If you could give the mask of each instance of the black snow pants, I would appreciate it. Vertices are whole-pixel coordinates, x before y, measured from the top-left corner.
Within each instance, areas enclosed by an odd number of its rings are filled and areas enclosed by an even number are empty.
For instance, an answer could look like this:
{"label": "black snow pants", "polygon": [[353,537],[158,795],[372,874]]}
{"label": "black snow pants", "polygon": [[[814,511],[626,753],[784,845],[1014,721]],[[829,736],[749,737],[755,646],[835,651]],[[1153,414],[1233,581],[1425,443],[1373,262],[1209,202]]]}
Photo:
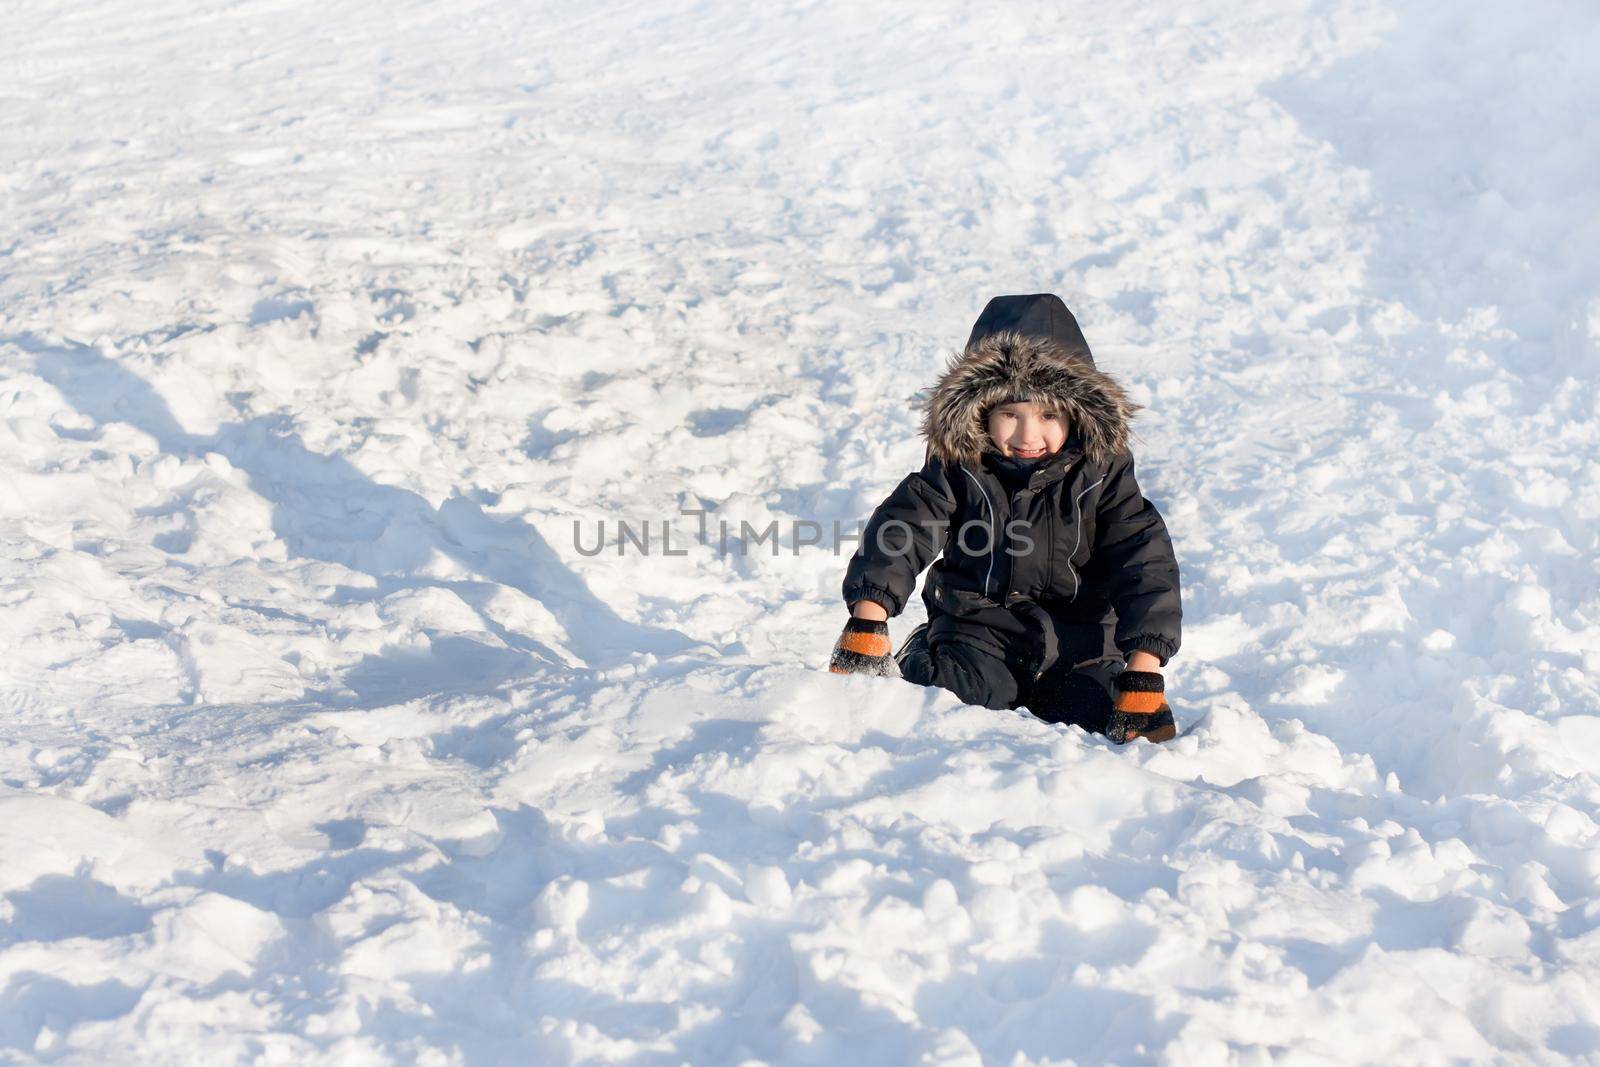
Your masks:
{"label": "black snow pants", "polygon": [[1115,691],[1115,679],[1125,665],[1121,656],[1107,652],[1105,630],[1100,625],[1089,624],[1065,629],[1057,663],[1035,680],[1018,673],[1005,659],[970,644],[954,640],[929,647],[926,623],[913,632],[895,656],[903,678],[911,683],[948,689],[966,703],[996,709],[1012,709],[1022,706],[1045,721],[1078,725],[1092,732],[1104,732]]}

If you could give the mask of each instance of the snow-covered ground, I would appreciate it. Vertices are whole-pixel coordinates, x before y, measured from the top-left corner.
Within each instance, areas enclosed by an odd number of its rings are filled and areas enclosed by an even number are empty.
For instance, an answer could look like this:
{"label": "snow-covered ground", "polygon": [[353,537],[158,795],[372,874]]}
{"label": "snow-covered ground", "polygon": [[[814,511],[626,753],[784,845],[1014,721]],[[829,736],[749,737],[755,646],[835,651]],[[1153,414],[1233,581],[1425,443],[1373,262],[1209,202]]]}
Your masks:
{"label": "snow-covered ground", "polygon": [[[0,10],[0,1062],[837,1064],[1600,1062],[1600,148],[1600,10],[1557,0],[1506,5],[1327,0],[1043,4],[624,4],[23,2]],[[1125,748],[901,683],[821,671],[843,617],[832,522],[850,530],[921,457],[912,402],[991,294],[1044,290],[1069,301],[1101,358],[1143,400],[1140,476],[1173,530],[1185,579],[1186,643],[1167,674],[1183,737]],[[617,542],[616,521],[648,526],[650,553]],[[737,548],[741,520],[783,540]]]}

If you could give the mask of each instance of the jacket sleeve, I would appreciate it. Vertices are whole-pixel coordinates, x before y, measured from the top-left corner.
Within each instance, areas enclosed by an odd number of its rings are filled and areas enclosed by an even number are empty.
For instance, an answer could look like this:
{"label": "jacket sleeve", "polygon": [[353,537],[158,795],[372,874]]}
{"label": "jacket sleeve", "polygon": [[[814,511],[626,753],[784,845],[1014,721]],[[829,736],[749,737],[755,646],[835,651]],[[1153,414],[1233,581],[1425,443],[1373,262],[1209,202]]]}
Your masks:
{"label": "jacket sleeve", "polygon": [[951,518],[957,506],[948,475],[939,460],[930,458],[920,472],[909,474],[875,510],[864,528],[859,546],[849,562],[843,585],[843,595],[847,608],[861,598],[879,603],[891,617],[899,615],[915,589],[917,578],[943,548]]}
{"label": "jacket sleeve", "polygon": [[1157,656],[1164,667],[1181,644],[1181,601],[1179,571],[1173,546],[1162,516],[1138,487],[1132,456],[1125,454],[1113,460],[1097,507],[1095,544],[1091,566],[1104,583],[1117,618],[1114,642],[1123,655],[1143,650]]}

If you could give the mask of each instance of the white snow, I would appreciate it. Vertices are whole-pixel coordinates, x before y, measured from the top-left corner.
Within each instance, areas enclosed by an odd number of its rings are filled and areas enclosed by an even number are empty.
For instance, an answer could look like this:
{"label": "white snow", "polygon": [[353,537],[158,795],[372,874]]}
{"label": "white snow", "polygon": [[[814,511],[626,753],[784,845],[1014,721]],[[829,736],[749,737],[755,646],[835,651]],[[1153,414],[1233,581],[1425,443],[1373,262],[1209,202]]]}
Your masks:
{"label": "white snow", "polygon": [[[0,9],[0,1057],[3,1063],[1288,1063],[1600,1062],[1600,192],[1600,14],[1584,3],[1430,5],[1417,0],[1036,4],[571,5],[31,2]],[[913,403],[991,294],[1058,291],[1141,403],[1140,480],[1168,518],[1184,573],[1187,641],[1167,673],[1183,736],[1124,748],[898,682],[826,675],[849,532],[922,455]],[[620,521],[651,547],[617,551]]]}

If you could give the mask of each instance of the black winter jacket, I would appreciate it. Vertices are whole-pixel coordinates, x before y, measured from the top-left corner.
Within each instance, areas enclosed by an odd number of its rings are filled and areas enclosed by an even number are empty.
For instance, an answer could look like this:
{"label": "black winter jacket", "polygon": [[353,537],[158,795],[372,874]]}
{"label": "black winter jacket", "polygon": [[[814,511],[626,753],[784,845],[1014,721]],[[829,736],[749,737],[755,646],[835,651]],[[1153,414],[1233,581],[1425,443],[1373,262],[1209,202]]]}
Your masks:
{"label": "black winter jacket", "polygon": [[[1055,297],[1035,296],[992,300],[965,351],[955,358],[933,391],[924,428],[930,446],[924,468],[907,476],[873,513],[846,573],[842,592],[847,605],[864,598],[881,604],[892,617],[902,612],[922,571],[932,563],[922,594],[930,617],[929,642],[963,641],[1002,657],[1016,670],[1036,676],[1055,662],[1067,627],[1104,625],[1117,652],[1149,651],[1165,665],[1182,641],[1178,563],[1164,521],[1140,490],[1127,444],[1127,420],[1137,408],[1113,379],[1096,369],[1071,314]],[[985,425],[989,407],[1018,398],[1054,404],[1067,415],[1073,431],[1062,449],[1041,462],[1013,493],[998,476]]]}

